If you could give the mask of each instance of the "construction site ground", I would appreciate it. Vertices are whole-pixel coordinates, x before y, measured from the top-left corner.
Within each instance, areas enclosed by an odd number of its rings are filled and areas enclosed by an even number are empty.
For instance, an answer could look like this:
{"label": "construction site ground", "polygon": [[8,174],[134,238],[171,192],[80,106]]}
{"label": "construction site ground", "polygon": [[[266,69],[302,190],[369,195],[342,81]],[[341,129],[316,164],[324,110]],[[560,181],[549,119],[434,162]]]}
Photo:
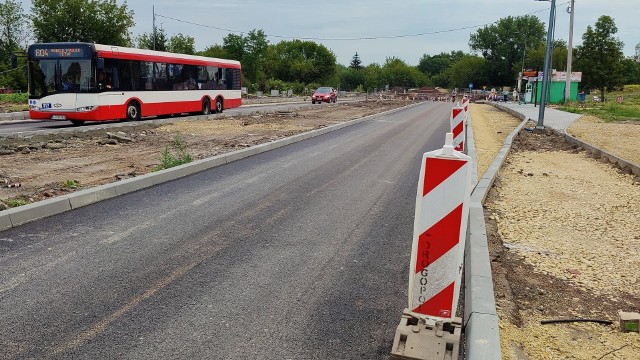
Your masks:
{"label": "construction site ground", "polygon": [[[640,334],[618,332],[618,311],[640,311],[640,257],[640,180],[569,145],[550,131],[538,132],[525,131],[515,140],[513,149],[499,175],[486,203],[485,212],[500,325],[503,358],[520,360],[557,359],[636,359],[640,353]],[[19,152],[0,156],[0,199],[32,202],[61,194],[150,172],[160,163],[163,150],[174,143],[177,133],[194,159],[204,158],[360,117],[407,105],[407,101],[367,101],[355,103],[324,104],[315,108],[289,112],[203,120],[180,119],[170,124],[152,124],[132,131],[130,127],[72,135],[57,134],[12,141],[24,141]],[[489,105],[471,104],[470,108],[477,151],[479,174],[484,173],[508,135],[520,121]],[[598,145],[587,136],[603,141],[601,147],[616,154],[623,151],[606,144],[616,144],[620,129],[605,132],[602,122],[583,118],[569,129],[588,142]],[[569,323],[541,325],[540,320],[591,318],[612,320],[615,324],[607,326],[591,323]],[[611,124],[622,127],[632,144],[640,144],[639,124],[633,123]],[[632,149],[631,155],[622,157],[635,162]]]}
{"label": "construction site ground", "polygon": [[[551,130],[539,131],[524,130],[516,139],[485,204],[485,212],[498,315],[503,359],[640,359],[640,334],[620,332],[618,311],[640,312],[640,257],[640,179],[589,155],[577,147],[569,145]],[[608,123],[592,118],[582,118],[568,130],[585,141],[628,160],[637,159],[637,146],[640,142],[638,122]],[[520,121],[489,105],[471,104],[473,130],[478,154],[479,174],[483,174],[508,135]],[[578,319],[612,320],[612,325],[573,322],[542,325],[541,320]],[[626,148],[617,146],[621,134],[625,134]]]}
{"label": "construction site ground", "polygon": [[235,117],[222,118],[211,116],[208,120],[188,118],[178,118],[167,125],[145,120],[134,128],[124,123],[122,127],[91,131],[85,128],[75,133],[58,133],[0,139],[0,172],[0,210],[37,201],[82,189],[148,173],[154,170],[161,162],[164,150],[168,149],[170,154],[176,157],[174,146],[177,135],[192,159],[197,160],[267,142],[300,133],[408,105],[409,101],[374,100],[368,101],[318,105],[314,107],[292,111],[264,113]]}

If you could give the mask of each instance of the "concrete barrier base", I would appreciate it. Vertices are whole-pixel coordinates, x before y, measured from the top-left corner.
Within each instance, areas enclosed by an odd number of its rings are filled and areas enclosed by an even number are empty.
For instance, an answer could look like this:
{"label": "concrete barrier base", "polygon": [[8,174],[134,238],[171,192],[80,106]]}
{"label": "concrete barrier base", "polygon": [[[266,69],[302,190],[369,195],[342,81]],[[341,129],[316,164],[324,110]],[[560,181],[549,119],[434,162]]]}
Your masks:
{"label": "concrete barrier base", "polygon": [[461,337],[462,318],[455,318],[450,322],[437,321],[434,325],[430,325],[414,317],[410,314],[409,309],[405,309],[395,335],[391,353],[391,359],[402,360],[408,359],[415,360],[456,360],[459,356]]}

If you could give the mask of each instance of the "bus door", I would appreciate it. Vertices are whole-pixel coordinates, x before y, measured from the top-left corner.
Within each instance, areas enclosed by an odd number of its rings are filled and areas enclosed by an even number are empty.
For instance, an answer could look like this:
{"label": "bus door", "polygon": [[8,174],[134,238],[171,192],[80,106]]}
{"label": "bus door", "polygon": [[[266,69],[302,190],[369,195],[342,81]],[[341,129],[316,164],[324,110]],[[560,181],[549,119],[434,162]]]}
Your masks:
{"label": "bus door", "polygon": [[101,105],[113,107],[113,106],[120,107],[123,103],[124,94],[121,88],[121,77],[117,61],[113,59],[98,59],[97,74],[98,72],[98,89],[100,93],[101,101],[100,100]]}

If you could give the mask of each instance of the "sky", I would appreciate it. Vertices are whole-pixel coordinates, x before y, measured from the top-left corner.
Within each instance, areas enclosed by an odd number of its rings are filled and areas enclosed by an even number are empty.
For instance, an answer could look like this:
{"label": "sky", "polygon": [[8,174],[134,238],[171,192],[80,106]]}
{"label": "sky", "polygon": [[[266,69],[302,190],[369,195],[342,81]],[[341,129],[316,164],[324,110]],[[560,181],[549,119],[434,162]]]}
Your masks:
{"label": "sky", "polygon": [[[197,51],[214,44],[220,44],[229,31],[214,29],[213,27],[245,33],[253,29],[263,30],[272,44],[285,40],[308,38],[329,48],[336,55],[338,63],[348,66],[356,51],[364,65],[375,62],[381,64],[389,57],[397,57],[412,65],[417,65],[423,54],[433,55],[458,50],[471,52],[468,43],[470,35],[480,28],[508,16],[536,15],[548,26],[550,1],[519,0],[347,0],[296,1],[292,0],[190,0],[186,1],[168,0],[128,0],[128,7],[134,11],[135,26],[131,29],[134,36],[152,31],[153,15],[152,6],[155,6],[156,26],[162,26],[168,36],[179,33],[194,37]],[[640,42],[640,4],[639,0],[575,0],[574,46],[582,43],[582,36],[588,25],[593,26],[601,15],[609,15],[614,19],[618,29],[617,37],[624,42],[624,55],[629,56],[635,55],[635,48]],[[571,0],[556,0],[557,10],[555,38],[568,40],[570,17],[566,10]],[[30,13],[31,1],[22,0],[25,12]],[[123,0],[117,0],[117,4],[123,4]]]}

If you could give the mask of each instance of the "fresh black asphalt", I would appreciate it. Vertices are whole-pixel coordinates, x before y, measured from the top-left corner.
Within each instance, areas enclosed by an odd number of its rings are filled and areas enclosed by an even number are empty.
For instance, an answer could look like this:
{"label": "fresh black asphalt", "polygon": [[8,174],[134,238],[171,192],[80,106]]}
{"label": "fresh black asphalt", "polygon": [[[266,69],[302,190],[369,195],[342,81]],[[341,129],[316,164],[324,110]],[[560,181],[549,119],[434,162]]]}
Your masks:
{"label": "fresh black asphalt", "polygon": [[388,359],[395,330],[407,301],[407,282],[417,181],[422,153],[443,146],[451,104],[426,103],[177,180],[0,232],[0,353],[5,358],[146,359]]}

